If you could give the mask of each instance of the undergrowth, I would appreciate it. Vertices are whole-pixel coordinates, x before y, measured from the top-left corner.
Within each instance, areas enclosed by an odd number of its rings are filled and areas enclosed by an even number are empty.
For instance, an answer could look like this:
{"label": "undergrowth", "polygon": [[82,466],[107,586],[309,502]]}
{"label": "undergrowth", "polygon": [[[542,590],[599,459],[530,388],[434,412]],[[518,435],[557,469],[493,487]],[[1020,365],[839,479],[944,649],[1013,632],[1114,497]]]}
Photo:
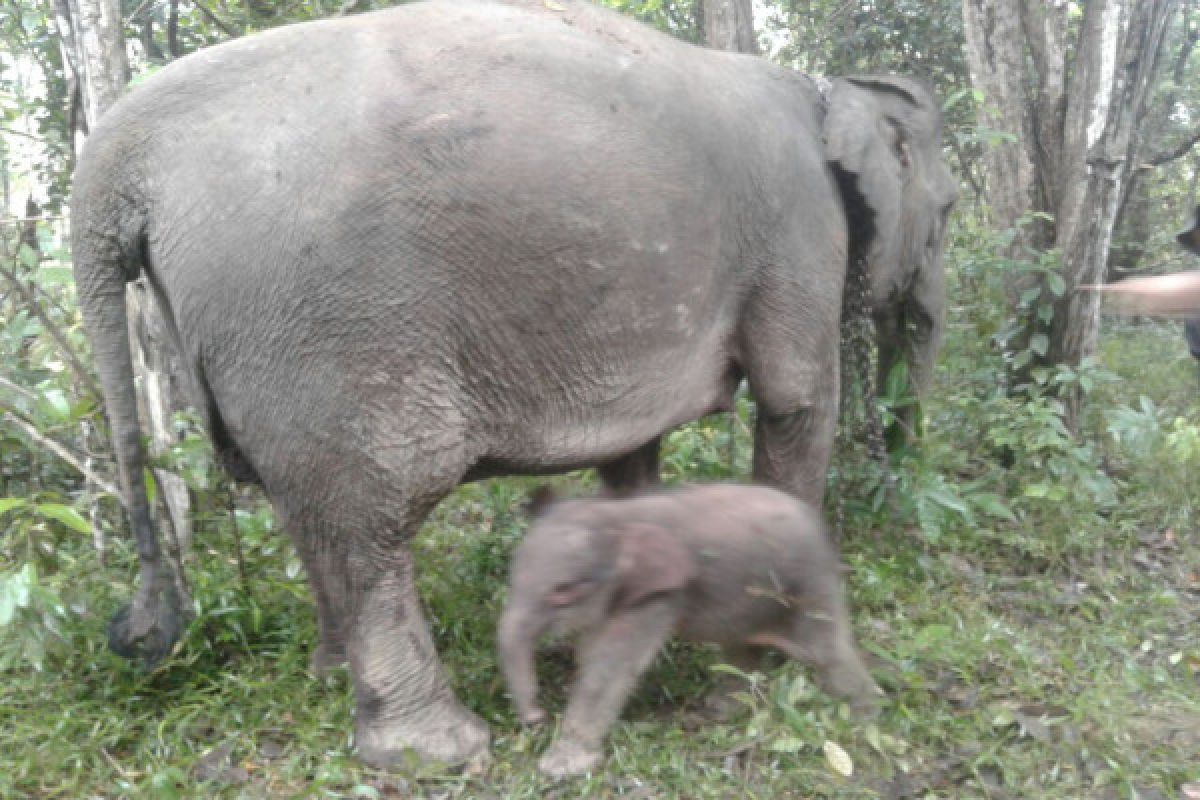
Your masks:
{"label": "undergrowth", "polygon": [[[991,313],[1002,265],[959,246],[952,295],[972,299],[950,310],[950,331],[933,392],[924,400],[925,432],[917,447],[894,454],[891,483],[851,445],[836,460],[826,512],[837,521],[857,635],[888,698],[880,718],[864,723],[815,687],[804,668],[778,662],[766,674],[742,675],[744,712],[727,723],[700,722],[691,712],[723,666],[711,648],[673,644],[655,663],[610,738],[607,764],[587,778],[555,784],[538,777],[533,765],[552,734],[518,727],[495,662],[493,639],[510,552],[526,526],[522,504],[539,479],[504,479],[464,486],[439,506],[415,543],[421,593],[452,682],[462,699],[493,727],[492,759],[481,771],[465,773],[418,765],[387,775],[364,768],[353,756],[351,693],[344,673],[317,680],[306,671],[315,636],[311,602],[298,559],[267,508],[243,501],[234,526],[221,485],[203,474],[203,440],[189,438],[178,454],[205,484],[190,577],[196,616],[176,654],[150,673],[131,666],[105,650],[105,620],[128,595],[137,566],[129,542],[112,536],[105,564],[98,563],[76,484],[63,476],[61,492],[24,494],[0,507],[0,699],[0,797],[274,797],[1087,798],[1178,797],[1182,785],[1200,780],[1200,546],[1194,504],[1200,471],[1200,384],[1176,323],[1108,322],[1095,361],[1071,373],[1049,373],[1020,393],[1004,391],[1003,321]],[[705,419],[668,436],[664,457],[666,481],[744,479],[749,470],[752,405],[740,396],[738,416]],[[573,668],[568,654],[552,648],[538,663],[551,710],[558,710]],[[1069,433],[1054,386],[1086,383],[1088,398],[1081,436]],[[55,469],[9,452],[4,457],[8,477]],[[550,479],[568,491],[589,492],[596,478],[585,473]],[[52,371],[25,376],[26,385],[53,387]],[[121,525],[115,507],[104,506],[105,525]],[[71,425],[75,409],[48,407]]]}

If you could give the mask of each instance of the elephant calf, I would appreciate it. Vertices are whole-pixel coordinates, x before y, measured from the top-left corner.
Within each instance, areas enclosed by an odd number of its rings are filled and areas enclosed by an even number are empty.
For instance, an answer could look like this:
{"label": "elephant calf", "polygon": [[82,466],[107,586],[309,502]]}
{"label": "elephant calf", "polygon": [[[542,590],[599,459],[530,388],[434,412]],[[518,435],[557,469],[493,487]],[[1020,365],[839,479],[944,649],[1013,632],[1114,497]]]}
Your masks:
{"label": "elephant calf", "polygon": [[615,498],[577,499],[554,503],[540,513],[513,558],[509,597],[499,625],[500,656],[509,689],[523,723],[537,723],[546,716],[535,700],[534,645],[542,633],[579,634],[578,677],[570,695],[560,736],[539,763],[541,770],[554,776],[583,773],[601,760],[603,739],[637,680],[673,631],[690,640],[721,644],[731,662],[750,669],[768,646],[815,666],[826,689],[849,700],[856,710],[873,710],[881,694],[856,651],[840,584],[838,557],[815,510],[781,491],[757,486],[707,485]]}

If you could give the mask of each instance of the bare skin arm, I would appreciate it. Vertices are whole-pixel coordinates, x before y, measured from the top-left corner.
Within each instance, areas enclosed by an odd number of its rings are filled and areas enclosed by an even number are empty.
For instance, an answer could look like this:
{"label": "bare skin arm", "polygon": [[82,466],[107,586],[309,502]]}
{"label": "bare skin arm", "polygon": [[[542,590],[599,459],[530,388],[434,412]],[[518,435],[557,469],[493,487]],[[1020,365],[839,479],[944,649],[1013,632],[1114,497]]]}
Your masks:
{"label": "bare skin arm", "polygon": [[1152,314],[1168,316],[1190,316],[1200,312],[1200,271],[1191,271],[1167,275],[1130,279],[1114,284],[1084,286],[1080,288],[1101,292],[1114,299],[1117,310],[1126,313]]}

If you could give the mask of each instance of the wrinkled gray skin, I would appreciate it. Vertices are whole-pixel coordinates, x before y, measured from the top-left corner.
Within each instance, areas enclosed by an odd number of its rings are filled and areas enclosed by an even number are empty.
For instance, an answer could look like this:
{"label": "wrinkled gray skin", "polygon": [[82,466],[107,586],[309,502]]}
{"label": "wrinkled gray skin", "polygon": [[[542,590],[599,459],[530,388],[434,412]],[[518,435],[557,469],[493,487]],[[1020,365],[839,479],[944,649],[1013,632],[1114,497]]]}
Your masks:
{"label": "wrinkled gray skin", "polygon": [[198,52],[167,67],[118,103],[96,127],[78,164],[72,208],[76,280],[106,397],[143,578],[133,602],[109,627],[113,649],[154,662],[178,639],[181,610],[150,523],[124,309],[124,282],[143,272],[162,304],[222,458],[237,479],[260,482],[302,555],[316,599],[320,636],[317,667],[348,661],[357,699],[357,747],[370,765],[392,765],[406,749],[455,763],[486,752],[487,727],[458,703],[445,680],[414,590],[408,542],[435,503],[462,481],[512,473],[547,473],[598,464],[609,487],[655,482],[659,435],[682,422],[728,407],[743,376],[759,402],[753,475],[814,503],[821,499],[837,404],[838,325],[849,238],[846,210],[823,144],[828,138],[839,169],[871,210],[882,285],[905,287],[941,276],[936,246],[953,187],[938,154],[939,111],[927,90],[904,78],[836,81],[830,111],[810,79],[759,59],[694,48],[609,11],[571,0],[558,12],[540,2],[437,1],[283,28]]}
{"label": "wrinkled gray skin", "polygon": [[766,487],[709,485],[615,499],[572,500],[555,504],[535,522],[514,555],[509,596],[499,627],[500,661],[521,720],[538,723],[545,717],[536,700],[534,648],[542,633],[579,634],[576,677],[559,735],[540,763],[541,770],[557,776],[584,773],[601,759],[603,740],[639,677],[673,631],[689,640],[722,644],[730,661],[751,669],[766,646],[816,666],[822,685],[863,711],[875,708],[881,694],[855,649],[840,580],[838,557],[815,511],[796,498]]}

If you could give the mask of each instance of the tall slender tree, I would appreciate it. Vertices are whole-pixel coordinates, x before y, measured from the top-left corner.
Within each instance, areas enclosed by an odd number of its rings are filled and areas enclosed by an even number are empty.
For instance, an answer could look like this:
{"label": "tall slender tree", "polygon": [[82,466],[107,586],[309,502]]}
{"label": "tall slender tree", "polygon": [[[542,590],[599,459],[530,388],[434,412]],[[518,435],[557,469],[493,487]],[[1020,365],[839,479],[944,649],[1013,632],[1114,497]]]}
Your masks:
{"label": "tall slender tree", "polygon": [[703,14],[704,42],[707,46],[716,49],[753,54],[760,53],[754,26],[752,0],[702,0]]}
{"label": "tall slender tree", "polygon": [[[984,94],[979,123],[1012,134],[1008,140],[990,145],[986,157],[986,178],[994,225],[1015,228],[1020,217],[1037,211],[1039,223],[1026,231],[1016,244],[1040,250],[1057,249],[1061,256],[1061,272],[1037,278],[1041,297],[1033,312],[1023,316],[1012,346],[1014,373],[1018,383],[1028,379],[1032,368],[1041,365],[1077,365],[1095,349],[1099,317],[1099,297],[1077,288],[1101,280],[1124,185],[1137,162],[1143,136],[1140,127],[1167,24],[1178,8],[1179,0],[1091,0],[1085,4],[1060,0],[963,0],[963,19],[972,81]],[[1073,421],[1078,410],[1079,394],[1073,388],[1066,397]]]}

